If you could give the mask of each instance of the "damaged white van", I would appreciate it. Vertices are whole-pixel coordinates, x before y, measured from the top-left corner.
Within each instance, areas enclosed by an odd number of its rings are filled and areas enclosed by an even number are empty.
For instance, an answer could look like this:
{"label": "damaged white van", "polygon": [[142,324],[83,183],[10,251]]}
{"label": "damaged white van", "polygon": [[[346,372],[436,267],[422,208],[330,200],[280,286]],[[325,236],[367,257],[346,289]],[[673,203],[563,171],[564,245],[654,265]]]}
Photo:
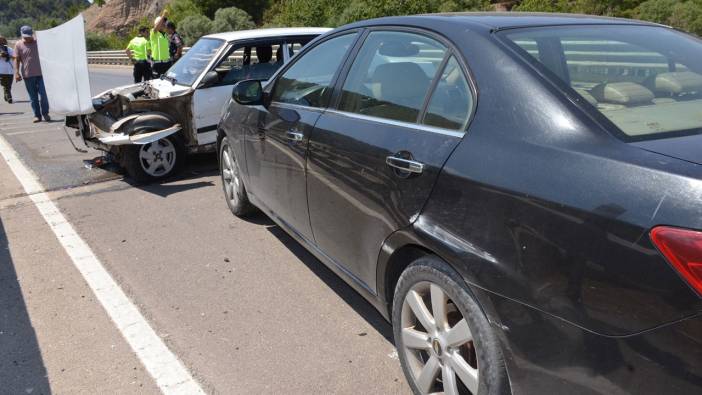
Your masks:
{"label": "damaged white van", "polygon": [[215,150],[217,129],[223,107],[231,97],[232,87],[238,81],[249,79],[267,80],[305,44],[331,29],[323,28],[280,28],[230,32],[204,36],[175,63],[161,79],[111,89],[93,98],[94,113],[66,118],[66,126],[77,129],[75,134],[89,147],[107,152],[124,168],[131,177],[139,181],[151,181],[175,174],[182,166],[188,153],[202,152]]}

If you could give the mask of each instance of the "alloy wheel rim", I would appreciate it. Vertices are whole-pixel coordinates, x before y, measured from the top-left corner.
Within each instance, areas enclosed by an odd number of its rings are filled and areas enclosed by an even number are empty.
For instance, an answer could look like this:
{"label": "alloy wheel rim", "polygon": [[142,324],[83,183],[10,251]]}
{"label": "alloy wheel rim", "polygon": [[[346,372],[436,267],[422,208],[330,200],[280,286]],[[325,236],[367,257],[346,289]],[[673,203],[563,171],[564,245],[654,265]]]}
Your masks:
{"label": "alloy wheel rim", "polygon": [[234,157],[231,153],[229,145],[225,145],[222,149],[222,156],[221,160],[222,166],[222,176],[226,198],[235,206],[238,202],[238,195],[237,191],[240,186],[240,180],[237,167],[234,161]]}
{"label": "alloy wheel rim", "polygon": [[148,175],[155,177],[159,177],[169,173],[174,167],[176,160],[176,150],[174,144],[168,139],[163,139],[155,142],[143,145],[139,152],[139,161],[142,168]]}
{"label": "alloy wheel rim", "polygon": [[401,345],[412,379],[423,394],[433,393],[442,391],[448,395],[465,393],[478,394],[479,372],[474,341],[466,319],[439,285],[428,282],[421,282],[414,285],[406,295],[402,306],[401,323]]}

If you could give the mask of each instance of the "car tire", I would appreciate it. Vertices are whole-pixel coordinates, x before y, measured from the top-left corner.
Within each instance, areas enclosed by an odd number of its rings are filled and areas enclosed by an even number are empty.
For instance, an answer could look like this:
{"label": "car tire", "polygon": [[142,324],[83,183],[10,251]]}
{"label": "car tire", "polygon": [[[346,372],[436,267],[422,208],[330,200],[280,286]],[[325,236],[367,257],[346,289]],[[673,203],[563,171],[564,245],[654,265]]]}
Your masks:
{"label": "car tire", "polygon": [[123,146],[122,158],[123,166],[131,178],[138,182],[150,182],[163,179],[178,173],[184,165],[186,157],[185,149],[184,145],[177,136],[170,136],[152,143],[140,145],[131,145]]}
{"label": "car tire", "polygon": [[228,138],[224,137],[220,142],[219,147],[219,163],[220,173],[223,189],[225,199],[230,210],[233,214],[239,217],[244,217],[256,211],[256,207],[250,203],[237,161],[231,149]]}
{"label": "car tire", "polygon": [[[446,263],[434,256],[426,256],[415,261],[402,273],[395,289],[392,313],[393,333],[403,371],[414,394],[424,394],[443,391],[447,394],[499,395],[511,393],[509,382],[499,341],[484,314],[462,279]],[[445,318],[436,320],[435,315]]]}

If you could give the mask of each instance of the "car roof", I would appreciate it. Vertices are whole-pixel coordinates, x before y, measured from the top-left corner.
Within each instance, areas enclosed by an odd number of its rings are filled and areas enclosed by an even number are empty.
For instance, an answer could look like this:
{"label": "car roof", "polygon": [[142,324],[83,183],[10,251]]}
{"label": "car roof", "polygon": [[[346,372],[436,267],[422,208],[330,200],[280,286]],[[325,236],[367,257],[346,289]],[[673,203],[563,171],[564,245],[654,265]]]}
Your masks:
{"label": "car roof", "polygon": [[455,13],[447,13],[427,14],[410,16],[388,17],[353,23],[347,26],[353,27],[388,24],[413,25],[421,20],[423,25],[431,24],[431,22],[442,22],[452,24],[465,24],[479,29],[498,30],[512,28],[544,26],[610,24],[623,25],[642,25],[661,26],[654,23],[629,19],[577,14],[553,13],[509,12],[457,12]]}
{"label": "car roof", "polygon": [[230,32],[225,32],[206,35],[202,38],[208,38],[221,39],[229,42],[239,40],[272,37],[291,36],[320,35],[329,31],[330,28],[319,27],[297,28],[277,28],[263,29],[245,30]]}

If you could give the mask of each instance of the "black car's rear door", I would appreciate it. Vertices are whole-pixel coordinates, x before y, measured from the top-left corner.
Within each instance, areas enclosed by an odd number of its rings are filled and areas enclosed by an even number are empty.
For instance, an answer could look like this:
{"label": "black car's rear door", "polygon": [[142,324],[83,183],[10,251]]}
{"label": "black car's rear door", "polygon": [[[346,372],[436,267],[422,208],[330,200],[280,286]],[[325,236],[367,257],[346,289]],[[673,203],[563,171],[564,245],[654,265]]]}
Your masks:
{"label": "black car's rear door", "polygon": [[321,115],[310,139],[308,161],[308,198],[311,223],[316,243],[323,252],[345,268],[370,290],[375,291],[375,263],[383,241],[394,231],[410,224],[422,208],[445,161],[462,137],[473,109],[473,92],[460,61],[452,53],[448,45],[437,38],[413,31],[378,29],[368,33],[353,62],[348,67],[347,77],[338,84],[340,88],[335,106]]}

